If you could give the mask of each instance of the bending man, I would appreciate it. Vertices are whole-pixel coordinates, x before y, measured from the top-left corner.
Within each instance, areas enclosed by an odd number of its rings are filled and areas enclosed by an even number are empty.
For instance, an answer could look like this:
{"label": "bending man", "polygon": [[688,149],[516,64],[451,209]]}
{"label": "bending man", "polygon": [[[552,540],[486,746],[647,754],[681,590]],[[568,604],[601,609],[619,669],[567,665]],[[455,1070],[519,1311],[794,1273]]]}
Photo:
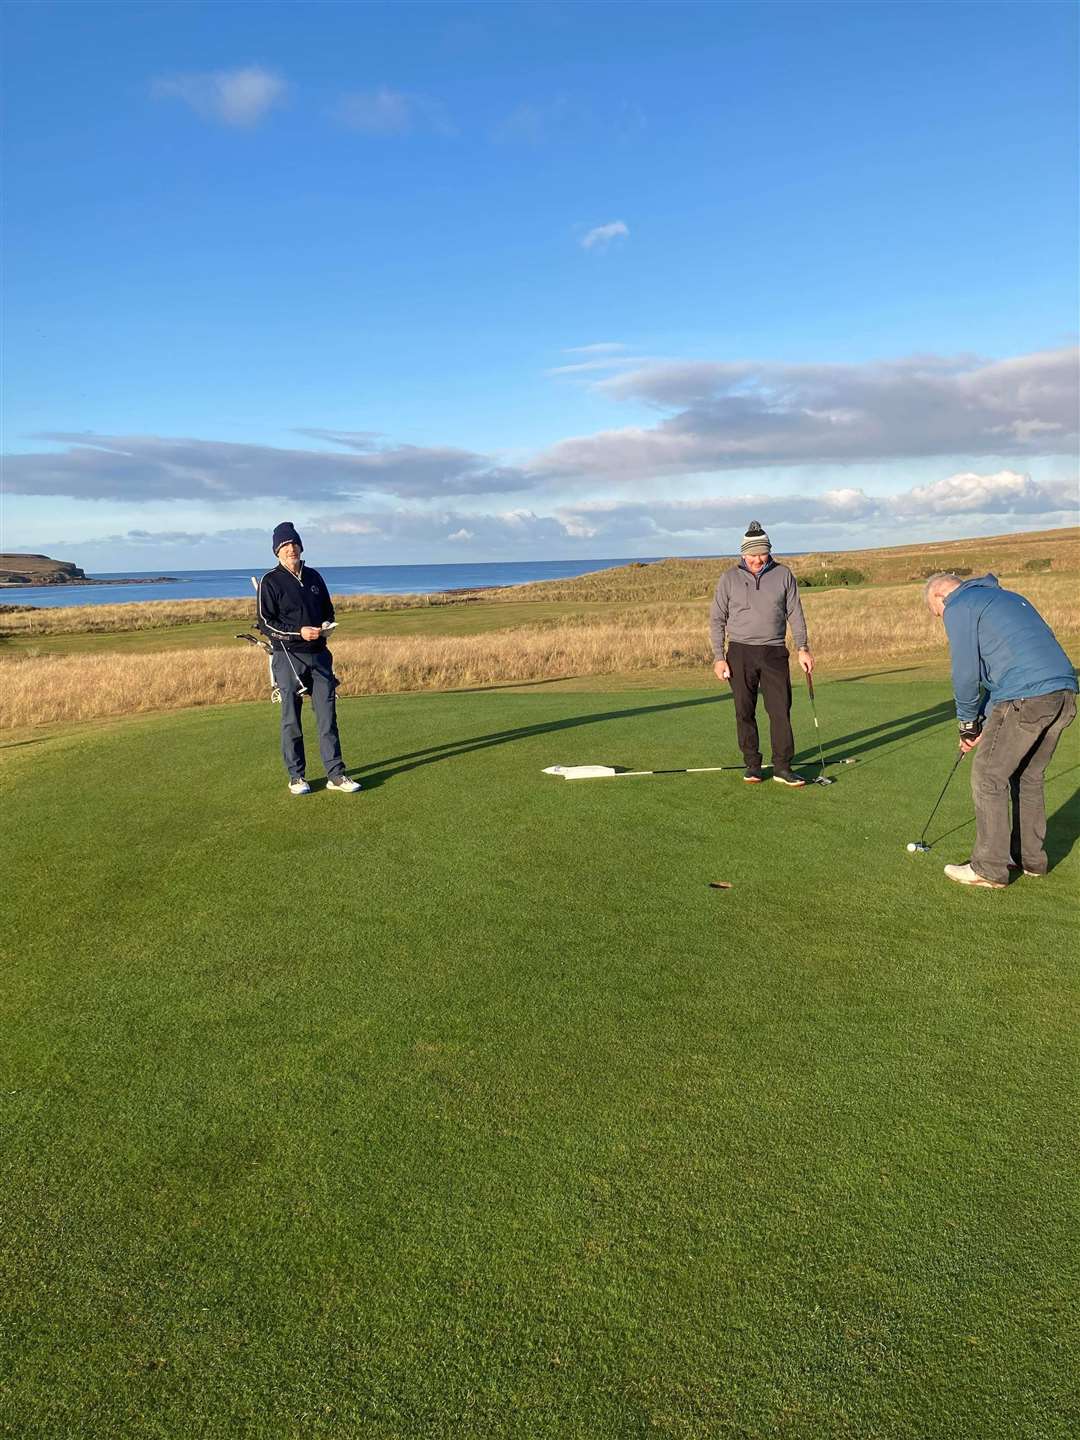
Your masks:
{"label": "bending man", "polygon": [[938,574],[928,580],[924,594],[931,612],[943,620],[949,643],[961,749],[975,752],[971,780],[976,820],[976,842],[969,863],[945,866],[945,876],[961,884],[1000,889],[1007,883],[1009,868],[1022,868],[1026,875],[1043,876],[1047,871],[1044,778],[1059,739],[1076,714],[1077,683],[1071,663],[1048,625],[1029,602],[1017,593],[1002,589],[993,574],[964,581],[953,574]]}
{"label": "bending man", "polygon": [[756,719],[757,696],[760,688],[769,718],[773,780],[791,786],[803,787],[805,780],[791,769],[795,746],[790,721],[792,695],[786,634],[789,621],[798,651],[798,661],[806,675],[812,673],[814,662],[808,646],[807,631],[796,580],[789,568],[772,560],[770,539],[757,521],[752,521],[742,540],[740,562],[722,575],[716,587],[710,614],[710,630],[715,659],[714,672],[719,680],[731,680],[735,708],[738,740],[746,767],[743,778],[750,784],[765,780]]}
{"label": "bending man", "polygon": [[314,704],[321,756],[328,779],[326,789],[343,793],[355,792],[362,787],[345,773],[336,716],[336,683],[325,635],[334,622],[334,608],[324,581],[319,572],[303,565],[301,539],[291,522],[283,522],[273,531],[273,548],[279,563],[258,582],[257,627],[271,640],[273,680],[281,695],[281,742],[290,793],[296,796],[308,794],[301,712],[303,695],[310,694]]}

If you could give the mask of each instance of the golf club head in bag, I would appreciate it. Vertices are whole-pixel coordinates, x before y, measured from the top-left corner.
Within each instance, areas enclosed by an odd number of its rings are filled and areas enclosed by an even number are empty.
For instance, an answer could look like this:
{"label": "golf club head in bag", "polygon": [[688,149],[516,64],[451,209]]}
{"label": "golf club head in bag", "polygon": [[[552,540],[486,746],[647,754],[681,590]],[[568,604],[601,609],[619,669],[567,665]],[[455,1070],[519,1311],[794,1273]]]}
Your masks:
{"label": "golf club head in bag", "polygon": [[[308,696],[310,692],[300,679],[288,651],[283,645],[281,653],[285,655],[297,685],[297,694],[301,697]],[[272,699],[274,703],[280,703],[281,699],[280,689],[273,678],[273,670],[272,666],[273,656],[272,646],[267,642],[267,649],[270,657],[272,688]],[[257,597],[256,608],[259,611],[259,582],[256,576],[251,576],[250,580]]]}

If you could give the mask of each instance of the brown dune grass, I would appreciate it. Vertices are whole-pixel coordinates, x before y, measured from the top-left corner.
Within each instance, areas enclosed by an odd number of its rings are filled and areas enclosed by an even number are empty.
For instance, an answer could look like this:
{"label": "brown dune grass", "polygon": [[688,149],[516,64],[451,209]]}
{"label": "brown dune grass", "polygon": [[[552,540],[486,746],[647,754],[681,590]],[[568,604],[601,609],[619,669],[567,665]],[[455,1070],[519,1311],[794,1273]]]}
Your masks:
{"label": "brown dune grass", "polygon": [[[0,613],[0,633],[19,634],[113,633],[121,631],[158,629],[221,620],[234,620],[246,625],[254,624],[254,594],[244,599],[174,599],[106,605],[79,605],[34,609],[12,609]],[[436,607],[480,598],[477,593],[461,594],[448,593],[427,595],[346,595],[333,597],[337,611],[383,612]]]}
{"label": "brown dune grass", "polygon": [[[451,689],[489,684],[658,670],[684,670],[707,682],[711,659],[705,602],[629,607],[624,613],[598,621],[583,617],[463,637],[425,636],[342,639],[332,648],[344,695]],[[262,699],[268,694],[266,658],[250,648],[218,647],[143,654],[25,655],[0,661],[0,728]],[[859,664],[884,665],[903,656],[946,657],[943,628],[930,617],[915,586],[809,592],[804,598],[813,647],[822,673]],[[1020,587],[1062,639],[1080,636],[1080,605],[1071,576],[1034,576]]]}

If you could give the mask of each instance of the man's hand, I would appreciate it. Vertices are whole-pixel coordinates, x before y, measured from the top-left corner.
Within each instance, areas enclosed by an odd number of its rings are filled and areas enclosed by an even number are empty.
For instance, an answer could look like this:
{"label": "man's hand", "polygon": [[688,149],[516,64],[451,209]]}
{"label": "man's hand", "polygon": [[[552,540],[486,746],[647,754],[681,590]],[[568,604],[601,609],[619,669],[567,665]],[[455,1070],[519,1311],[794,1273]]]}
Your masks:
{"label": "man's hand", "polygon": [[814,659],[809,649],[804,647],[798,650],[798,662],[807,676],[811,675],[814,668]]}
{"label": "man's hand", "polygon": [[981,738],[982,725],[980,720],[959,722],[959,743],[961,752],[966,754],[976,746]]}
{"label": "man's hand", "polygon": [[723,681],[729,681],[731,676],[731,667],[725,659],[721,658],[715,661],[714,666],[714,673],[717,679]]}
{"label": "man's hand", "polygon": [[310,626],[302,626],[300,632],[301,638],[309,642],[320,638],[322,633],[320,627]]}

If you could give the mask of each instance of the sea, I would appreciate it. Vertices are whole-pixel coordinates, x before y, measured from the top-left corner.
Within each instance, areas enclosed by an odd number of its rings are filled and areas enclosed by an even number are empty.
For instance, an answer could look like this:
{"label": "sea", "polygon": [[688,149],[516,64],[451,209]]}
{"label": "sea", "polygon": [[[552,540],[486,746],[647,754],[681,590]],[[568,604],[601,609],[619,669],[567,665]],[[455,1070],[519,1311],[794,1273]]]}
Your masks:
{"label": "sea", "polygon": [[[415,594],[518,585],[535,581],[563,579],[632,563],[630,558],[379,566],[317,566],[333,594]],[[34,587],[0,587],[0,604],[45,607],[112,604],[159,600],[238,598],[252,595],[251,568],[172,571],[170,580],[163,583],[160,572],[107,572],[90,577],[105,582],[123,580],[137,583],[80,585],[74,584]],[[662,557],[633,557],[633,561],[644,564]]]}

